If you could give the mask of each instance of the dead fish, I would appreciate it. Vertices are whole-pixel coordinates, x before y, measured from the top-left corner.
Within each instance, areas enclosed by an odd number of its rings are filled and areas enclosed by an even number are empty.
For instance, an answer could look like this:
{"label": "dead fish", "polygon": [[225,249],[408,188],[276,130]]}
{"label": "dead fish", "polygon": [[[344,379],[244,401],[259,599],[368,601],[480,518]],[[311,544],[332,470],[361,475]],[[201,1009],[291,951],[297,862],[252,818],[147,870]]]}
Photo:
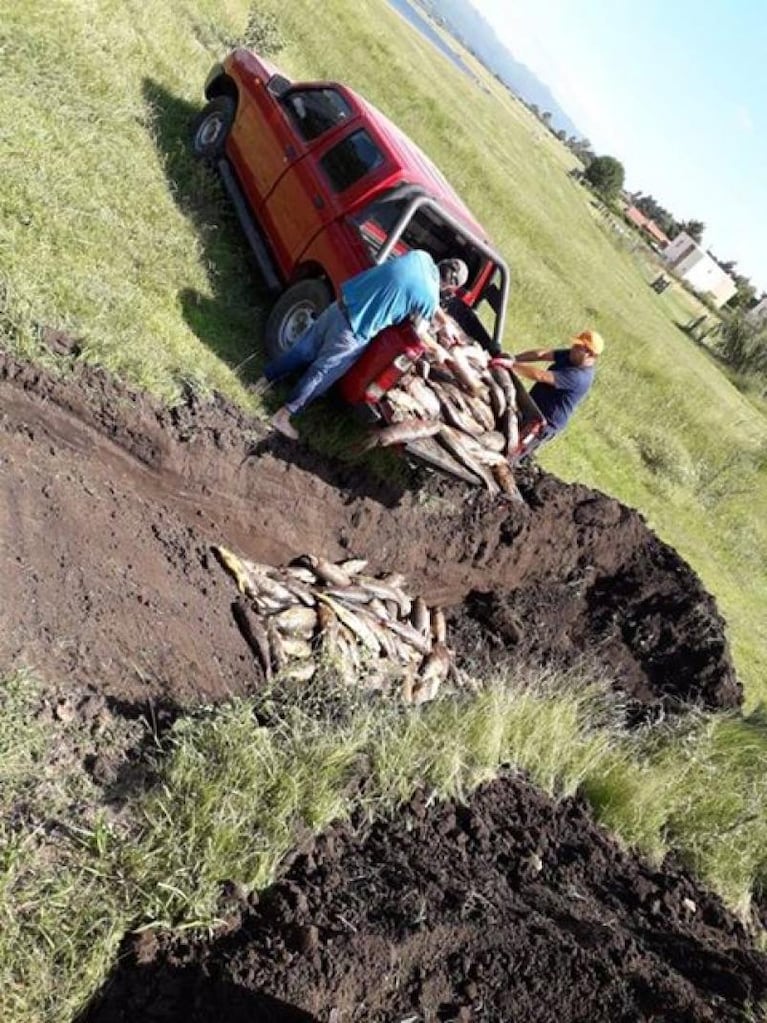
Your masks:
{"label": "dead fish", "polygon": [[488,370],[482,378],[488,389],[492,411],[496,422],[500,419],[506,409],[507,403],[505,393],[500,385]]}
{"label": "dead fish", "polygon": [[473,395],[478,394],[481,388],[481,385],[478,374],[461,348],[452,348],[449,354],[448,364],[461,384],[467,391]]}
{"label": "dead fish", "polygon": [[273,615],[270,619],[278,628],[282,632],[307,638],[311,637],[317,627],[317,613],[315,609],[299,605],[295,605]]}
{"label": "dead fish", "polygon": [[240,632],[259,662],[267,682],[272,682],[272,667],[269,641],[266,629],[257,615],[253,613],[244,600],[238,599],[232,606],[233,615]]}
{"label": "dead fish", "polygon": [[387,617],[384,624],[407,643],[420,653],[425,655],[430,652],[431,646],[430,638],[423,636],[410,625],[408,623]]}
{"label": "dead fish", "polygon": [[372,598],[372,593],[362,585],[356,584],[351,584],[347,587],[328,587],[322,591],[333,599],[339,599],[354,605],[363,605],[369,603]]}
{"label": "dead fish", "polygon": [[365,589],[373,596],[384,602],[393,601],[398,605],[400,617],[409,617],[412,605],[411,600],[403,590],[382,580],[364,575],[358,575],[358,584]]}
{"label": "dead fish", "polygon": [[414,599],[411,617],[411,621],[414,629],[426,638],[430,633],[430,617],[429,610],[423,598],[419,595]]}
{"label": "dead fish", "polygon": [[506,461],[493,467],[492,471],[495,479],[498,483],[503,493],[514,500],[519,502],[523,502],[522,496],[514,479],[513,472]]}
{"label": "dead fish", "polygon": [[477,437],[481,435],[483,431],[483,427],[479,425],[474,418],[467,413],[462,413],[446,394],[440,397],[445,422],[452,427],[464,433]]}
{"label": "dead fish", "polygon": [[397,572],[391,572],[381,575],[378,579],[379,582],[395,589],[402,589],[406,584],[406,579],[403,573]]}
{"label": "dead fish", "polygon": [[444,611],[440,608],[434,608],[431,612],[431,618],[430,625],[432,634],[436,643],[445,645],[446,641],[446,621]]}
{"label": "dead fish", "polygon": [[282,669],[287,662],[287,656],[284,649],[283,639],[272,618],[268,618],[266,626],[270,653],[272,662],[278,671]]}
{"label": "dead fish", "polygon": [[500,452],[492,450],[481,443],[481,438],[473,438],[466,436],[460,436],[460,441],[465,447],[471,456],[477,460],[480,464],[490,467],[506,461],[505,455]]}
{"label": "dead fish", "polygon": [[365,441],[361,447],[360,451],[368,451],[378,447],[384,448],[435,435],[439,430],[442,424],[438,421],[427,419],[409,419],[380,429]]}
{"label": "dead fish", "polygon": [[286,601],[278,601],[256,592],[249,591],[249,595],[255,609],[263,616],[269,616],[286,609],[295,605],[295,599],[291,597],[291,599]]}
{"label": "dead fish", "polygon": [[283,646],[286,657],[290,659],[305,660],[312,656],[312,646],[307,640],[297,637],[287,635],[283,637]]}
{"label": "dead fish", "polygon": [[333,586],[345,587],[350,586],[351,580],[350,574],[338,565],[322,557],[318,557],[313,555],[307,555],[306,557],[319,579]]}
{"label": "dead fish", "polygon": [[447,677],[450,667],[451,659],[450,654],[444,644],[436,643],[431,652],[424,662],[420,670],[413,689],[412,703],[419,705],[434,698],[441,684]]}
{"label": "dead fish", "polygon": [[480,394],[470,399],[468,402],[470,412],[475,419],[485,431],[490,431],[494,430],[496,422],[492,411],[481,392]]}
{"label": "dead fish", "polygon": [[393,388],[386,393],[386,400],[392,405],[406,413],[411,413],[420,418],[428,418],[428,414],[426,409],[422,403],[417,399],[415,395],[399,388]]}
{"label": "dead fish", "polygon": [[298,582],[307,585],[316,585],[318,580],[316,575],[312,569],[298,565],[290,565],[284,570],[286,575]]}
{"label": "dead fish", "polygon": [[491,451],[500,453],[504,450],[506,442],[504,435],[499,430],[493,430],[485,433],[477,438],[478,443],[483,447]]}
{"label": "dead fish", "polygon": [[457,433],[449,427],[444,427],[439,436],[440,441],[457,460],[483,483],[491,494],[495,495],[499,492],[498,487],[491,473],[478,459],[474,458]]}
{"label": "dead fish", "polygon": [[487,369],[491,356],[486,350],[476,343],[471,343],[463,346],[463,350],[470,362],[480,369]]}
{"label": "dead fish", "polygon": [[507,405],[515,409],[517,406],[517,398],[516,389],[510,373],[505,367],[496,365],[491,367],[490,370],[492,377],[501,388],[507,401]]}
{"label": "dead fish", "polygon": [[347,575],[352,576],[356,575],[366,569],[368,564],[368,560],[363,558],[348,558],[337,564]]}
{"label": "dead fish", "polygon": [[284,577],[284,583],[285,587],[299,602],[308,607],[314,607],[316,604],[316,598],[311,589],[292,578]]}
{"label": "dead fish", "polygon": [[305,660],[285,668],[282,673],[283,677],[296,682],[307,682],[313,677],[317,669],[316,663],[312,660]]}
{"label": "dead fish", "polygon": [[275,602],[287,605],[295,602],[295,595],[285,586],[272,578],[264,571],[262,566],[246,562],[246,568],[249,572],[254,586],[260,596],[264,596]]}
{"label": "dead fish", "polygon": [[440,413],[440,404],[437,396],[431,387],[418,377],[414,376],[409,379],[407,383],[408,390],[418,402],[426,411],[430,418],[437,418]]}
{"label": "dead fish", "polygon": [[413,691],[415,683],[415,675],[414,670],[406,672],[401,685],[400,696],[404,703],[408,704],[412,704],[413,700]]}
{"label": "dead fish", "polygon": [[360,616],[324,593],[318,593],[318,599],[329,606],[342,624],[348,628],[367,649],[376,654],[380,653],[380,644],[374,632]]}
{"label": "dead fish", "polygon": [[242,559],[241,559],[226,547],[213,545],[211,549],[216,557],[225,569],[235,580],[240,593],[245,594],[252,590],[251,578]]}
{"label": "dead fish", "polygon": [[510,455],[517,447],[519,443],[519,429],[516,411],[513,406],[509,406],[501,418],[499,425],[505,441],[503,452],[506,456]]}

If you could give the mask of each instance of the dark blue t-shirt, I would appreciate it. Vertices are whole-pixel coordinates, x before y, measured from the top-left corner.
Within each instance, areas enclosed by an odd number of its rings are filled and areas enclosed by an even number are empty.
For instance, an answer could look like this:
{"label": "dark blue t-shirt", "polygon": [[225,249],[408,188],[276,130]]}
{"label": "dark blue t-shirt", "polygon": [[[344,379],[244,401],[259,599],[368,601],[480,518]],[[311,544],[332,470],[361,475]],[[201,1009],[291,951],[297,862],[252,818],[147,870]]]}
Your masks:
{"label": "dark blue t-shirt", "polygon": [[554,375],[554,385],[537,381],[529,393],[552,429],[558,431],[562,429],[572,414],[575,408],[588,392],[594,379],[595,367],[576,367],[570,361],[570,349],[559,349],[554,351],[554,362],[547,368]]}

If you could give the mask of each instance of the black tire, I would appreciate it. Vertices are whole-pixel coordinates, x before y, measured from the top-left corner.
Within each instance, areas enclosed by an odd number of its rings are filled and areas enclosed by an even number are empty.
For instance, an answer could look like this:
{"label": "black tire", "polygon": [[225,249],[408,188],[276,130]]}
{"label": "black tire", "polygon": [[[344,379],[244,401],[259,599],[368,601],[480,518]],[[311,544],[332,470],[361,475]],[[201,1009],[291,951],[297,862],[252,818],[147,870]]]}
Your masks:
{"label": "black tire", "polygon": [[278,299],[270,312],[266,323],[264,345],[267,357],[271,361],[290,349],[318,315],[328,307],[332,300],[332,295],[329,288],[322,280],[308,279],[299,282],[288,288]]}
{"label": "black tire", "polygon": [[192,128],[191,148],[196,158],[213,161],[219,158],[223,153],[227,137],[234,121],[236,110],[235,100],[228,96],[217,96],[209,102],[195,119]]}

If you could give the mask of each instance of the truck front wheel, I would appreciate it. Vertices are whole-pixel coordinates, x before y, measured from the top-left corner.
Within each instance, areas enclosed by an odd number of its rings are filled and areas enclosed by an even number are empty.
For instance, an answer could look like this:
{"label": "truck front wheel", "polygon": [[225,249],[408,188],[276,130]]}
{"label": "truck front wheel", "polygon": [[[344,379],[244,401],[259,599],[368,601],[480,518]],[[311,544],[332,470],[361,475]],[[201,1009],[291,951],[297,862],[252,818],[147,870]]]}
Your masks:
{"label": "truck front wheel", "polygon": [[327,308],[333,298],[328,286],[322,281],[313,279],[301,281],[288,288],[280,297],[273,307],[266,322],[264,343],[267,359],[273,360],[291,348],[321,312]]}
{"label": "truck front wheel", "polygon": [[236,110],[235,100],[228,96],[217,96],[209,102],[195,119],[192,130],[192,151],[196,157],[206,160],[214,160],[222,156],[228,134],[234,121]]}

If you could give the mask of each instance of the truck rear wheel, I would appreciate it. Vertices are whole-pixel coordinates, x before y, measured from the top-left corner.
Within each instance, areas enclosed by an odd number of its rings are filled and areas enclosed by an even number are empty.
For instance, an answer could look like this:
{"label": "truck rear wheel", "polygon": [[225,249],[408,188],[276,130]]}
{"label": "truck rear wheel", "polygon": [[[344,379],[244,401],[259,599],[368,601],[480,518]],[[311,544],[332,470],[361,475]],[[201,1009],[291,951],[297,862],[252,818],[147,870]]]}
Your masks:
{"label": "truck rear wheel", "polygon": [[333,298],[328,286],[322,280],[308,279],[297,283],[290,287],[282,294],[273,307],[267,319],[265,330],[265,351],[270,362],[291,348],[321,312],[327,308]]}
{"label": "truck rear wheel", "polygon": [[195,119],[192,130],[192,150],[195,156],[201,159],[214,160],[223,154],[227,136],[234,121],[236,110],[235,100],[228,96],[217,96],[209,102]]}

